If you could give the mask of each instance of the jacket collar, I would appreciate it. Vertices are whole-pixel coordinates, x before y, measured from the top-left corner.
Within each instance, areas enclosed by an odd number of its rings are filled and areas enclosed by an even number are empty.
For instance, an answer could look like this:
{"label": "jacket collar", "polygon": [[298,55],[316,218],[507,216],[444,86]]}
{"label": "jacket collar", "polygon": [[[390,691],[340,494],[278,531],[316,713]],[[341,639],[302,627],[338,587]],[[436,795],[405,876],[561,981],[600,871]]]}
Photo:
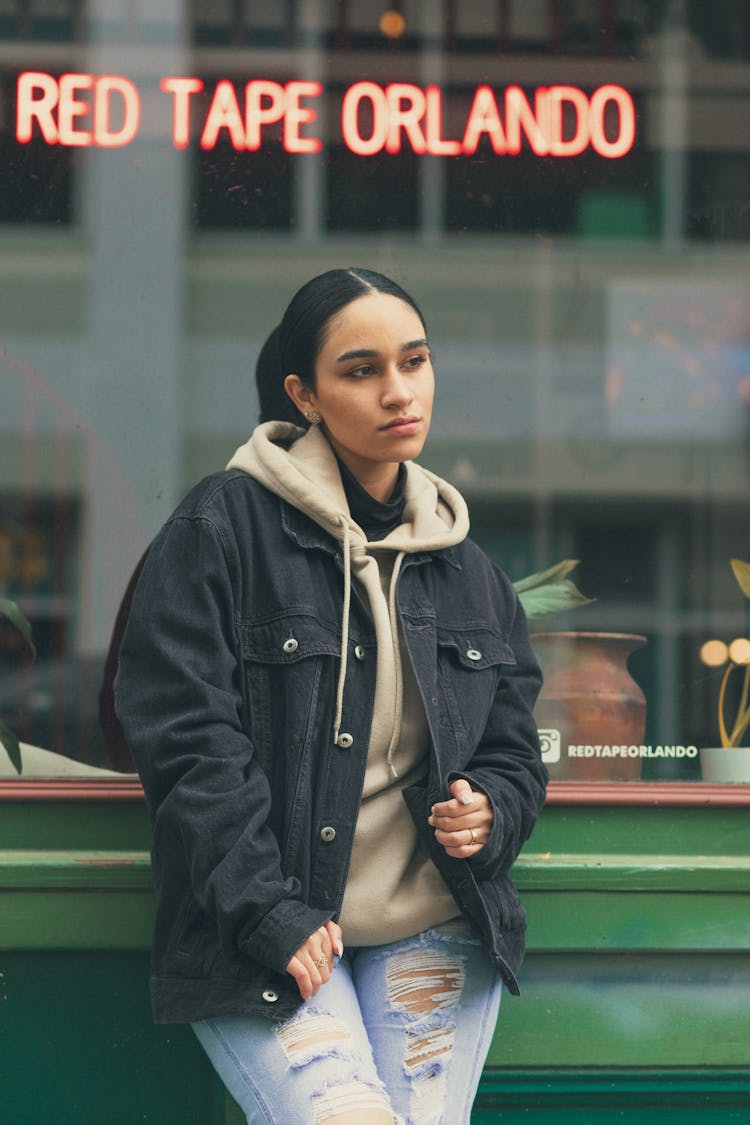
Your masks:
{"label": "jacket collar", "polygon": [[[340,562],[341,552],[339,543],[310,517],[279,497],[281,512],[281,525],[285,535],[303,549],[322,549]],[[442,559],[458,570],[462,569],[455,546],[448,546],[431,551],[417,552],[405,555],[402,566],[406,567],[411,564],[427,562],[433,559]]]}

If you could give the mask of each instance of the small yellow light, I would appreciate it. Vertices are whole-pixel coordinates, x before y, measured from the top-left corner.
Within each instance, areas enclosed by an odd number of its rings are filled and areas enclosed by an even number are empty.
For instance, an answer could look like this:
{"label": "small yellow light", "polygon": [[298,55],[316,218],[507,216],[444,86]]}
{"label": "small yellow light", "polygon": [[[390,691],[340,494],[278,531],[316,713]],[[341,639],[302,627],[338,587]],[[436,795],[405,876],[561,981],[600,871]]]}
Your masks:
{"label": "small yellow light", "polygon": [[726,663],[729,657],[729,652],[728,647],[724,642],[717,640],[709,640],[702,645],[700,651],[700,657],[702,662],[709,667],[718,667]]}
{"label": "small yellow light", "polygon": [[737,638],[730,643],[728,651],[730,660],[737,665],[750,664],[750,639],[741,638]]}
{"label": "small yellow light", "polygon": [[386,10],[381,16],[379,22],[380,31],[385,36],[392,39],[400,38],[404,34],[405,28],[405,20],[403,16],[400,12],[393,10]]}

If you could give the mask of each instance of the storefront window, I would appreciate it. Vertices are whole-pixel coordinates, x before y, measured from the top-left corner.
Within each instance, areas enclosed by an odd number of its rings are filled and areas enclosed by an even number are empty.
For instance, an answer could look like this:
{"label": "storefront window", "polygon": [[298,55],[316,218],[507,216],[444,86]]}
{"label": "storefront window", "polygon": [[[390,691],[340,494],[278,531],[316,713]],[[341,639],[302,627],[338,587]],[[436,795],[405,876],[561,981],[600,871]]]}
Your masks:
{"label": "storefront window", "polygon": [[[389,272],[415,293],[427,314],[440,386],[434,429],[422,461],[460,487],[470,504],[474,537],[517,581],[566,559],[580,560],[569,576],[593,602],[533,623],[545,663],[551,700],[557,668],[583,661],[583,683],[594,695],[539,712],[553,778],[700,782],[699,748],[719,745],[718,702],[726,661],[706,660],[705,642],[748,637],[747,603],[729,562],[750,558],[750,282],[750,29],[742,4],[685,0],[406,1],[388,6],[349,0],[308,0],[126,4],[118,0],[0,0],[0,596],[15,600],[32,623],[38,654],[31,667],[11,621],[0,619],[0,718],[21,735],[29,775],[129,769],[98,728],[99,691],[104,659],[121,597],[150,538],[191,482],[224,464],[258,417],[252,372],[261,345],[299,283],[331,266],[357,264]],[[614,657],[578,651],[580,633],[632,635]],[[743,703],[741,666],[723,694],[727,717]],[[607,692],[627,712],[622,729],[600,700]],[[605,683],[598,669],[615,659],[624,679]],[[0,776],[16,776],[0,750]]]}

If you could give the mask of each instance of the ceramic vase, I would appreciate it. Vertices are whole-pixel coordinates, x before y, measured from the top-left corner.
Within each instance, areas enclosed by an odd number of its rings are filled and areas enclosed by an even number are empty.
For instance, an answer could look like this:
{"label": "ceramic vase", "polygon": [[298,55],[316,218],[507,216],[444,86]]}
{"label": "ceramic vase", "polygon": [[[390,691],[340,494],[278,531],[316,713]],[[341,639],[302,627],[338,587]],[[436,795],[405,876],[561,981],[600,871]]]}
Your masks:
{"label": "ceramic vase", "polygon": [[553,780],[637,780],[641,773],[641,758],[627,748],[640,748],[645,735],[646,709],[645,696],[630,674],[627,663],[629,655],[647,641],[643,635],[589,632],[532,633],[532,644],[544,672],[544,684],[534,711],[550,776]]}

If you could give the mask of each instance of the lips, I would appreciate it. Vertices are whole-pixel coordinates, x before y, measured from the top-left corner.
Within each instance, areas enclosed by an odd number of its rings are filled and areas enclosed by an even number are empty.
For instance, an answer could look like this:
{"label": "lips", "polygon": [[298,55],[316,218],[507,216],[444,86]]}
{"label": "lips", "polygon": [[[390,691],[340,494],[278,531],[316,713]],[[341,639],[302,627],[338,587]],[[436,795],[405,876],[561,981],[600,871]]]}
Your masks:
{"label": "lips", "polygon": [[380,428],[384,431],[395,431],[412,432],[415,427],[420,423],[421,419],[416,416],[402,416],[394,419],[385,426]]}

